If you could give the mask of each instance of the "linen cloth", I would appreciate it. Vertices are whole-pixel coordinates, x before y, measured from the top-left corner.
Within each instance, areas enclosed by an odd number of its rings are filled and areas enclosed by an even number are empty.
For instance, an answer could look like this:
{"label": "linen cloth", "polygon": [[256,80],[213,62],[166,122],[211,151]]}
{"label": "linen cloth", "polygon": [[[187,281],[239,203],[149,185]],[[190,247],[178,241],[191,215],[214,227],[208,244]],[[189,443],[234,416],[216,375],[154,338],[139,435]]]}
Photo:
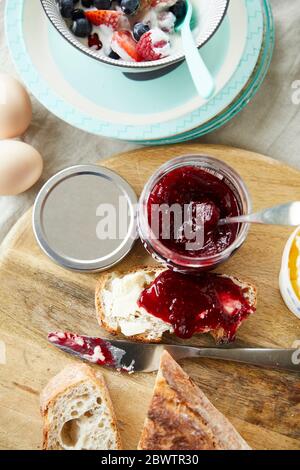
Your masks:
{"label": "linen cloth", "polygon": [[[299,52],[300,38],[300,15],[299,0],[271,0],[276,26],[276,45],[271,67],[263,85],[251,103],[229,123],[222,128],[197,140],[204,143],[223,144],[243,148],[265,154],[289,164],[300,168],[300,56]],[[44,160],[44,169],[42,177],[38,183],[24,194],[13,197],[0,197],[0,243],[18,218],[33,204],[36,194],[44,182],[56,172],[68,166],[81,163],[91,163],[119,152],[126,151],[136,147],[136,145],[91,135],[70,126],[54,116],[33,97],[33,120],[31,126],[22,139],[40,151]],[[0,71],[17,76],[6,44],[4,30],[4,12],[5,0],[0,0]]]}

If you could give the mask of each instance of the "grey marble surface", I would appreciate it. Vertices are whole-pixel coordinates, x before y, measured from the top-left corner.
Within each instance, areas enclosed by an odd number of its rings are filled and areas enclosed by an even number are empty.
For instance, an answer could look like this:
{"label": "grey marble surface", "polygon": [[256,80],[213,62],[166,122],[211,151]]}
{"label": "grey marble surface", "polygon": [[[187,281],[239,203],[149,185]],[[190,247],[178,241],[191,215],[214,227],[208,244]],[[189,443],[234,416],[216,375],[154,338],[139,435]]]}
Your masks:
{"label": "grey marble surface", "polygon": [[[299,51],[300,39],[300,15],[299,0],[271,0],[276,24],[276,46],[271,68],[262,87],[250,104],[228,124],[219,130],[200,139],[201,142],[230,145],[260,152],[300,168],[300,57]],[[15,222],[33,202],[36,194],[43,183],[55,172],[71,164],[92,162],[135,147],[131,144],[89,135],[68,125],[52,115],[32,97],[34,111],[32,125],[22,139],[35,147],[42,153],[44,160],[44,170],[41,180],[29,191],[16,197],[0,197],[0,242]],[[0,71],[16,75],[6,44],[4,32],[3,15],[5,0],[0,0]],[[291,87],[299,86],[298,90]]]}

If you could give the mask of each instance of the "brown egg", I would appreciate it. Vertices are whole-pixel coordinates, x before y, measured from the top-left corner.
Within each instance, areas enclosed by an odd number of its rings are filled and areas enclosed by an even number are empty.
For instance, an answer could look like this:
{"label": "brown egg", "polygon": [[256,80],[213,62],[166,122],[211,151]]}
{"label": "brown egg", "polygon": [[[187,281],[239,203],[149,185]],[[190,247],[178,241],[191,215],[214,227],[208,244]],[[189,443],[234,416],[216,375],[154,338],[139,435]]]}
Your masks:
{"label": "brown egg", "polygon": [[35,184],[40,177],[43,169],[43,161],[41,155],[34,148],[27,144],[19,141],[11,140],[2,140],[0,143],[0,195],[16,195],[25,191]]}
{"label": "brown egg", "polygon": [[6,74],[0,73],[0,139],[4,139],[17,137],[23,134],[30,124],[32,117],[32,107],[29,95],[21,83],[12,77]]}

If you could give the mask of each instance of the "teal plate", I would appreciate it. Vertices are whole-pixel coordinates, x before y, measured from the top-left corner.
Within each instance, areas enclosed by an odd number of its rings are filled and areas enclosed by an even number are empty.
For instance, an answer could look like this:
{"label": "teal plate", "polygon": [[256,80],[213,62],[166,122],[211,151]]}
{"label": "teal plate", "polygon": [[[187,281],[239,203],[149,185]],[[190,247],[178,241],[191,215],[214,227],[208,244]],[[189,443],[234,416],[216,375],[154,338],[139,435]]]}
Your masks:
{"label": "teal plate", "polygon": [[[273,29],[270,8],[267,1],[263,1],[263,9],[259,0],[244,0],[247,8],[248,25],[247,38],[243,56],[231,78],[215,97],[195,110],[181,115],[175,119],[171,118],[188,102],[193,103],[197,98],[184,64],[165,76],[146,82],[130,80],[122,74],[85,56],[71,46],[47,23],[49,48],[53,57],[46,57],[49,64],[49,71],[43,75],[37,67],[37,60],[44,60],[46,54],[42,43],[34,58],[30,43],[24,39],[24,29],[32,17],[30,9],[39,2],[29,4],[30,0],[10,0],[6,5],[6,28],[7,38],[11,53],[19,73],[27,86],[40,102],[57,116],[74,126],[95,134],[143,143],[158,144],[188,140],[219,127],[245,106],[254,93],[266,71],[267,58],[262,58],[262,49],[270,56]],[[218,76],[220,65],[227,53],[228,36],[230,36],[228,21],[226,19],[213,39],[201,50],[215,76]],[[49,76],[56,73],[58,69],[74,93],[72,97],[61,97],[59,88],[49,85]],[[76,105],[76,94],[79,88],[81,98],[92,105],[95,109],[89,113],[82,112]],[[36,27],[32,41],[39,45],[38,17],[33,16]],[[176,92],[176,99],[163,100],[167,92],[173,98],[170,92],[170,83]],[[156,122],[148,123],[146,112],[157,116]],[[121,116],[124,122],[117,122],[115,116]],[[118,93],[125,94],[125,99],[118,99]],[[256,66],[260,54],[261,65]],[[159,122],[161,116],[165,117],[165,121]],[[243,88],[242,96],[237,97]],[[99,116],[99,109],[104,111]],[[110,107],[109,112],[104,107]],[[135,125],[129,122],[135,120]]]}
{"label": "teal plate", "polygon": [[191,131],[162,140],[137,142],[137,143],[145,145],[156,145],[180,143],[195,139],[218,129],[227,123],[241,111],[242,111],[255,95],[262,84],[270,66],[273,54],[275,42],[275,37],[274,20],[270,4],[267,0],[264,3],[265,12],[264,25],[265,34],[264,35],[263,43],[259,59],[256,67],[247,84],[235,100],[224,111],[214,118],[203,125]]}

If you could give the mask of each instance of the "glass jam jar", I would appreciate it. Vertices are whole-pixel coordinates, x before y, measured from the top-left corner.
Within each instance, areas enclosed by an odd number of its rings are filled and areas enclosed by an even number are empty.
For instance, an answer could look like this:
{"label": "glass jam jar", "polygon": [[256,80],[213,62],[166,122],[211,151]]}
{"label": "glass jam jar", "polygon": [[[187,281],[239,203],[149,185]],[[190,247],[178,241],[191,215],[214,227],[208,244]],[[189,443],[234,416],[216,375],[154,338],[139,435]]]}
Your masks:
{"label": "glass jam jar", "polygon": [[[245,184],[237,172],[220,160],[206,155],[186,155],[170,160],[154,173],[145,186],[140,198],[138,213],[138,224],[139,234],[144,246],[154,259],[173,270],[184,273],[191,274],[213,269],[221,263],[225,262],[245,242],[249,229],[249,224],[227,224],[219,225],[219,220],[232,216],[251,213],[251,203],[250,196]],[[202,228],[202,245],[193,245],[193,238],[198,234],[199,220],[195,215],[201,214]],[[172,210],[179,209],[182,216],[181,222],[175,214]],[[188,239],[184,231],[190,227]]]}

